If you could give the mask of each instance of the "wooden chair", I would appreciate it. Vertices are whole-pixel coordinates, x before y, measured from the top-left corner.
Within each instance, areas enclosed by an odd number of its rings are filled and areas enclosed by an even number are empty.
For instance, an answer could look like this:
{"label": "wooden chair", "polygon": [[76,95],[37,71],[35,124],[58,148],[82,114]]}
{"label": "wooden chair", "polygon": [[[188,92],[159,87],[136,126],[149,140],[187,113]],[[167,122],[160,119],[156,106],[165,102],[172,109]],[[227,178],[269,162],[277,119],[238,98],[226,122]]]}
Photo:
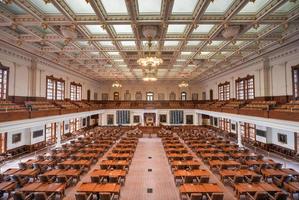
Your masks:
{"label": "wooden chair", "polygon": [[22,178],[19,176],[15,175],[11,175],[11,180],[16,183],[17,188],[23,187],[27,182],[28,184],[29,179],[28,177]]}
{"label": "wooden chair", "polygon": [[209,176],[201,176],[198,181],[200,183],[209,183]]}
{"label": "wooden chair", "polygon": [[23,192],[17,191],[15,192],[13,192],[12,196],[14,200],[30,200],[34,197],[32,196],[34,195],[30,194],[26,196]]}
{"label": "wooden chair", "polygon": [[92,194],[87,195],[86,193],[76,193],[75,196],[76,200],[92,200]]}
{"label": "wooden chair", "polygon": [[48,176],[42,175],[38,175],[38,178],[40,182],[45,183],[49,183],[54,182],[52,181],[56,178],[54,177],[50,179],[49,178]]}
{"label": "wooden chair", "polygon": [[279,192],[275,193],[275,196],[274,197],[270,196],[271,199],[274,200],[287,200],[289,196],[289,194],[284,192]]}
{"label": "wooden chair", "polygon": [[34,195],[34,200],[54,200],[55,198],[55,193],[50,194],[49,196],[44,192],[35,192]]}
{"label": "wooden chair", "polygon": [[67,187],[71,185],[72,183],[72,178],[67,178],[66,176],[62,175],[61,176],[57,176],[57,181],[55,182],[60,183],[65,183]]}
{"label": "wooden chair", "polygon": [[114,194],[106,193],[100,193],[99,195],[99,199],[102,200],[113,200],[114,198]]}
{"label": "wooden chair", "polygon": [[246,181],[249,183],[260,183],[262,179],[262,176],[260,175],[254,175],[250,178],[245,177]]}
{"label": "wooden chair", "polygon": [[194,177],[192,176],[187,176],[183,178],[183,183],[194,183]]}
{"label": "wooden chair", "polygon": [[203,198],[203,197],[202,193],[191,193],[190,197],[187,199],[192,200],[202,200]]}
{"label": "wooden chair", "polygon": [[222,193],[214,193],[210,196],[211,195],[207,195],[208,199],[211,200],[223,200],[224,198],[224,194]]}
{"label": "wooden chair", "polygon": [[250,199],[255,200],[264,200],[268,199],[268,193],[266,192],[256,192],[254,196],[250,195],[251,194],[248,195]]}
{"label": "wooden chair", "polygon": [[20,169],[24,170],[28,168],[27,164],[22,162],[18,163],[19,170]]}
{"label": "wooden chair", "polygon": [[272,179],[273,183],[279,187],[283,187],[283,184],[286,183],[290,182],[291,181],[293,177],[290,175],[286,176],[282,176],[281,178],[273,177]]}
{"label": "wooden chair", "polygon": [[100,178],[97,176],[91,176],[90,179],[91,177],[91,182],[95,183],[99,183],[100,182]]}

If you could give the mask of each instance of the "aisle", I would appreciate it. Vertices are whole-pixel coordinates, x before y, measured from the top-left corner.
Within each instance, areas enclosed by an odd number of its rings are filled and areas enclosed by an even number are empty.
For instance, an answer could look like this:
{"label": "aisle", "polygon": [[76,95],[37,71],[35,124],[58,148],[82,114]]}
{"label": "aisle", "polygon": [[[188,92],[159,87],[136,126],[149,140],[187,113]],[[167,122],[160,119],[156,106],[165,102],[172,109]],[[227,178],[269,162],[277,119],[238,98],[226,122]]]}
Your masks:
{"label": "aisle", "polygon": [[[141,138],[136,149],[126,180],[125,186],[121,190],[121,200],[179,200],[179,195],[178,190],[175,185],[173,177],[171,173],[167,158],[166,157],[162,143],[160,138]],[[153,193],[147,193],[147,188],[153,188]],[[152,169],[152,172],[148,172],[148,169]],[[150,160],[149,157],[153,157]]]}

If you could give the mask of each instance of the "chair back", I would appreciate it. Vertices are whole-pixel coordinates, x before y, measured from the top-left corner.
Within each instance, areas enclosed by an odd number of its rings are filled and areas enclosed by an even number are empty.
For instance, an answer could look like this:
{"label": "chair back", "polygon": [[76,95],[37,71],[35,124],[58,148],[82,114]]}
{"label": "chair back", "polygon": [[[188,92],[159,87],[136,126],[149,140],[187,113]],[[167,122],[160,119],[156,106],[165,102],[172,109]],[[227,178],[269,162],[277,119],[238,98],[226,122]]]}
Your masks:
{"label": "chair back", "polygon": [[95,176],[91,176],[90,179],[91,177],[91,182],[95,183],[99,183],[100,181],[99,177]]}
{"label": "chair back", "polygon": [[266,192],[256,192],[254,196],[254,200],[264,200],[268,198],[268,193]]}
{"label": "chair back", "polygon": [[262,176],[260,175],[254,175],[253,177],[252,175],[251,182],[252,183],[260,183],[262,178]]}
{"label": "chair back", "polygon": [[75,196],[76,200],[87,200],[88,198],[87,194],[85,193],[76,193]]}
{"label": "chair back", "polygon": [[15,192],[14,192],[12,196],[14,200],[25,200],[26,198],[24,193],[22,192],[17,191]]}
{"label": "chair back", "polygon": [[48,177],[44,175],[39,175],[38,178],[40,182],[44,183],[48,183],[49,181]]}
{"label": "chair back", "polygon": [[44,192],[35,192],[34,195],[34,200],[47,200],[48,199],[46,193]]}
{"label": "chair back", "polygon": [[27,169],[27,167],[26,163],[21,162],[19,163],[18,164],[19,168],[22,169]]}
{"label": "chair back", "polygon": [[57,176],[57,182],[60,183],[66,183],[67,181],[67,177],[65,176]]}
{"label": "chair back", "polygon": [[213,193],[211,197],[211,200],[223,200],[224,198],[224,194],[222,193]]}
{"label": "chair back", "polygon": [[101,193],[99,194],[100,200],[110,200],[111,198],[111,194],[109,193]]}
{"label": "chair back", "polygon": [[42,161],[44,160],[44,156],[40,155],[38,155],[37,158],[37,160]]}
{"label": "chair back", "polygon": [[202,200],[203,198],[203,197],[202,193],[191,193],[190,200]]}
{"label": "chair back", "polygon": [[287,193],[283,192],[277,192],[275,195],[274,199],[277,200],[287,200],[289,195]]}
{"label": "chair back", "polygon": [[244,178],[245,177],[241,176],[238,175],[234,177],[234,184],[243,183],[244,182]]}
{"label": "chair back", "polygon": [[186,176],[184,179],[184,183],[193,183],[193,177],[191,176]]}
{"label": "chair back", "polygon": [[209,176],[203,176],[201,177],[200,178],[199,183],[209,183]]}

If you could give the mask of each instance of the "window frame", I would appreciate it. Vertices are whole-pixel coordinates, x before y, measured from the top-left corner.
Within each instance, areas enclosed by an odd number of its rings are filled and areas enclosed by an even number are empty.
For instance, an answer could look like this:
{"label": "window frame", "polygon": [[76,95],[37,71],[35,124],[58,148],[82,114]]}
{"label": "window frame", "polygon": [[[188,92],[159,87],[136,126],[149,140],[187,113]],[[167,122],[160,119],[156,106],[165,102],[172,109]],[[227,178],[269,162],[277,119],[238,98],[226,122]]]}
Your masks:
{"label": "window frame", "polygon": [[181,101],[187,101],[187,94],[184,90],[182,93],[181,91]]}
{"label": "window frame", "polygon": [[[9,67],[6,67],[1,64],[3,63],[0,63],[0,71],[2,72],[1,75],[1,80],[0,85],[1,83],[0,98],[2,100],[7,100],[8,96],[9,89],[8,91],[9,85]],[[6,80],[5,86],[4,83],[4,72],[6,72],[6,78],[5,82]],[[2,90],[2,88],[3,88],[6,87],[5,90]]]}
{"label": "window frame", "polygon": [[223,101],[231,100],[230,99],[230,82],[226,81],[226,82],[218,84],[218,100]]}
{"label": "window frame", "polygon": [[[154,92],[146,92],[146,101],[154,101]],[[151,97],[151,99],[147,98],[150,97]]]}
{"label": "window frame", "polygon": [[255,97],[255,82],[254,75],[248,75],[245,77],[236,79],[235,81],[236,99],[239,100],[253,100]]}
{"label": "window frame", "polygon": [[[50,76],[46,76],[46,98],[47,100],[64,100],[65,98],[65,80],[64,80],[61,78],[56,78],[52,75]],[[49,80],[53,81],[52,96],[52,98],[49,98],[49,92],[48,94],[49,89],[48,86],[48,82]],[[61,97],[62,98],[58,99],[58,95],[57,91],[58,91],[57,87],[58,83],[62,83],[62,87],[63,86],[61,90]]]}
{"label": "window frame", "polygon": [[70,100],[73,101],[81,101],[82,99],[82,85],[79,83],[71,82],[70,85]]}
{"label": "window frame", "polygon": [[[294,100],[298,100],[299,98],[299,65],[295,65],[297,66],[292,66],[292,86],[293,96]],[[296,72],[297,79],[295,82],[294,74],[295,76],[295,72]]]}

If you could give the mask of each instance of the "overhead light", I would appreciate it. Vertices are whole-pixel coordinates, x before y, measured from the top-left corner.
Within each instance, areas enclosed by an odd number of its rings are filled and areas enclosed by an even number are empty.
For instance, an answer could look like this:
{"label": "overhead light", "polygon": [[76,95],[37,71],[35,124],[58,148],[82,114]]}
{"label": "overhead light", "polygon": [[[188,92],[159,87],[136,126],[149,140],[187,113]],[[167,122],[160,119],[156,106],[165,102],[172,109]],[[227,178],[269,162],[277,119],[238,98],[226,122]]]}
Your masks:
{"label": "overhead light", "polygon": [[183,80],[182,82],[177,85],[181,88],[185,88],[189,86],[189,84],[185,81]]}
{"label": "overhead light", "polygon": [[115,88],[121,88],[122,86],[118,81],[114,81],[116,82],[113,82],[112,87]]}
{"label": "overhead light", "polygon": [[137,63],[143,67],[155,67],[160,65],[164,62],[163,61],[162,59],[155,56],[151,56],[152,39],[155,38],[155,37],[157,33],[157,27],[155,26],[144,26],[142,30],[143,34],[147,39],[148,40],[147,45],[149,53],[149,55],[144,57],[137,60]]}

